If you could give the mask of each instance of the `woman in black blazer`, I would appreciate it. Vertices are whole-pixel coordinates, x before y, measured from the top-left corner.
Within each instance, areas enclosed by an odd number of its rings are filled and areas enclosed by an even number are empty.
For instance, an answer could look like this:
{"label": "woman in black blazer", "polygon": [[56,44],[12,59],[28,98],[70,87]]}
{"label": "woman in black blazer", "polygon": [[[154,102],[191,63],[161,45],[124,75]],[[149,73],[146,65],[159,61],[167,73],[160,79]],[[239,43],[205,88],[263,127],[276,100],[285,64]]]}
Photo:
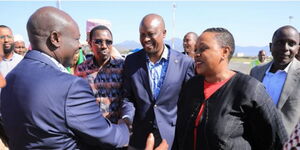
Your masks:
{"label": "woman in black blazer", "polygon": [[197,41],[197,46],[195,59],[196,71],[198,75],[189,80],[185,86],[180,98],[176,132],[176,136],[173,149],[196,150],[217,150],[221,149],[228,150],[249,150],[253,149],[262,150],[281,149],[283,144],[287,139],[287,135],[282,123],[281,117],[272,103],[271,99],[265,90],[264,86],[257,80],[247,75],[229,69],[228,64],[231,57],[234,52],[234,40],[232,34],[227,30],[223,28],[211,28],[204,31]]}

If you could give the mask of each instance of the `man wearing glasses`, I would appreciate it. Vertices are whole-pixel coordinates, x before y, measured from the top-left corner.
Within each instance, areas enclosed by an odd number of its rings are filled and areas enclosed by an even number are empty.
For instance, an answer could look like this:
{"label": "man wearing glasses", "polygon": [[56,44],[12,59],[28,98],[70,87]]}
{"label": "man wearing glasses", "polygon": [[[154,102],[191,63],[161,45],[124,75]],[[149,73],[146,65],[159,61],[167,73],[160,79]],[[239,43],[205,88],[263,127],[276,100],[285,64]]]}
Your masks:
{"label": "man wearing glasses", "polygon": [[3,43],[3,50],[4,56],[3,54],[2,60],[0,64],[0,71],[4,77],[20,62],[23,58],[22,56],[15,53],[14,52],[14,41],[12,31],[9,27],[4,25],[0,25],[0,43]]}
{"label": "man wearing glasses", "polygon": [[111,31],[105,26],[100,25],[95,27],[91,30],[89,39],[88,43],[94,54],[92,58],[87,60],[78,66],[77,71],[75,71],[75,75],[82,77],[87,79],[90,84],[97,101],[104,116],[108,118],[112,123],[117,123],[120,118],[120,109],[121,87],[123,80],[122,73],[123,69],[124,59],[111,56],[112,46],[113,40]]}

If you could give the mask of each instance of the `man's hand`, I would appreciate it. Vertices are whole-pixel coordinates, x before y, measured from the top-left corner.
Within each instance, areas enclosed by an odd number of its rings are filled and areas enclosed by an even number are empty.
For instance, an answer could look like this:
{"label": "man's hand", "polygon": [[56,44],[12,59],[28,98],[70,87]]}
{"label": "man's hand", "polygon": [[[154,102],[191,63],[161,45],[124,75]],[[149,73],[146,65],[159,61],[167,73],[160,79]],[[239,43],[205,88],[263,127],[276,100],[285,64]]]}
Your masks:
{"label": "man's hand", "polygon": [[[145,150],[154,150],[154,140],[155,142],[154,137],[152,133],[150,133],[147,139],[146,146]],[[166,150],[168,149],[168,145],[165,139],[164,138],[160,145],[156,148],[155,149],[156,150]]]}

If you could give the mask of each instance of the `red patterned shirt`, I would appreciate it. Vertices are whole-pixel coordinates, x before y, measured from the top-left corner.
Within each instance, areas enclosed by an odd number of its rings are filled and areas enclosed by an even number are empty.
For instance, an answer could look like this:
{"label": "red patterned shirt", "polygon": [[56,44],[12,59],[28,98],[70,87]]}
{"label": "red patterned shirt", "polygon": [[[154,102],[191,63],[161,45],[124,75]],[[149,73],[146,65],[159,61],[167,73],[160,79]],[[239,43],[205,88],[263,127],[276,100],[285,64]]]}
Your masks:
{"label": "red patterned shirt", "polygon": [[78,66],[77,69],[76,75],[87,79],[91,87],[102,112],[104,116],[114,123],[116,123],[121,117],[121,113],[120,109],[121,105],[122,87],[123,78],[122,73],[123,71],[124,59],[118,58],[111,58],[107,64],[100,68],[96,62],[95,59],[91,59],[87,60]]}
{"label": "red patterned shirt", "polygon": [[300,122],[298,122],[298,123],[295,128],[295,129],[291,135],[290,138],[285,144],[283,149],[286,150],[300,150]]}

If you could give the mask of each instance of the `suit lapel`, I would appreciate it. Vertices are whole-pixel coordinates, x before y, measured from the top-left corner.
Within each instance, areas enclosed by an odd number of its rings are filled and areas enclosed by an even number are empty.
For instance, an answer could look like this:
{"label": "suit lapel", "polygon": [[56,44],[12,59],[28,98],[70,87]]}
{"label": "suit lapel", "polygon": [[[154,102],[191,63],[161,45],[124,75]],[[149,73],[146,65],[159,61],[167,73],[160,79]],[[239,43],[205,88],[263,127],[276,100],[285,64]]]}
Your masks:
{"label": "suit lapel", "polygon": [[262,82],[264,77],[267,70],[273,62],[272,61],[270,62],[265,65],[261,66],[263,68],[261,70],[263,71],[257,71],[257,79]]}
{"label": "suit lapel", "polygon": [[142,66],[140,70],[139,68],[139,72],[140,74],[142,79],[143,85],[151,98],[152,102],[153,100],[153,96],[150,86],[150,84],[148,70],[147,65],[146,54],[144,50],[141,51],[143,51],[141,55],[139,63],[141,63]]}
{"label": "suit lapel", "polygon": [[48,58],[42,54],[40,53],[43,53],[36,50],[31,50],[29,51],[28,51],[26,55],[23,57],[26,59],[32,59],[38,61],[39,61],[48,65],[53,66],[51,67],[58,69],[56,70],[60,70],[54,62],[53,62]]}
{"label": "suit lapel", "polygon": [[300,77],[300,62],[294,58],[288,72],[287,77],[282,90],[278,104],[278,109],[281,109],[287,100],[291,92],[295,89],[298,84],[297,83]]}

